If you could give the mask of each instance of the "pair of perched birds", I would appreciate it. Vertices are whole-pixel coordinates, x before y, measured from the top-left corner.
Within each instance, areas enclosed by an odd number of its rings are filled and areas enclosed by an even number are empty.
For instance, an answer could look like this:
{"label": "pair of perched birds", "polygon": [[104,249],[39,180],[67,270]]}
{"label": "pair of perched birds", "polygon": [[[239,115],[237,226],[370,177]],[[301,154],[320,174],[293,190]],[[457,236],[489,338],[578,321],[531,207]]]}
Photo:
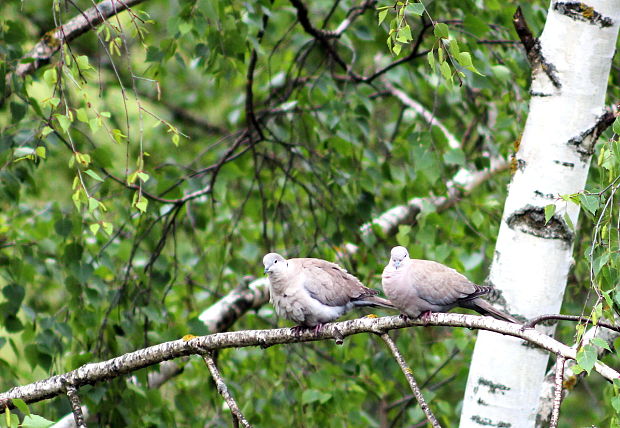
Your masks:
{"label": "pair of perched birds", "polygon": [[407,248],[400,246],[391,249],[391,257],[382,274],[382,283],[384,291],[389,300],[377,296],[377,291],[364,286],[357,278],[338,265],[324,260],[313,258],[297,258],[287,259],[276,253],[266,254],[262,260],[270,283],[270,299],[278,315],[298,324],[297,329],[314,327],[317,332],[324,323],[333,321],[355,307],[363,306],[395,308],[408,317],[415,318],[428,315],[432,312],[446,312],[457,306],[475,310],[483,315],[489,315],[501,320],[512,322],[518,322],[515,318],[498,310],[479,297],[490,292],[492,287],[480,286],[469,281],[465,276],[442,264],[428,260],[410,259]]}

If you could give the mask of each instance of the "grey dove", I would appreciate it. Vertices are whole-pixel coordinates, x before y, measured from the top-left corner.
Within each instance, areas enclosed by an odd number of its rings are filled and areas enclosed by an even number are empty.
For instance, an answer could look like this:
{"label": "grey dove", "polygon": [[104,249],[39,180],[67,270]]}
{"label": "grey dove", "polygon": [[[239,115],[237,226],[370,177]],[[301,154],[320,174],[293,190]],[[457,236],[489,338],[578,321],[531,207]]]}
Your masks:
{"label": "grey dove", "polygon": [[299,324],[295,328],[299,330],[305,327],[315,327],[315,331],[319,331],[322,324],[333,321],[355,307],[361,306],[382,307],[396,309],[389,301],[378,296],[377,291],[366,287],[354,276],[338,265],[321,259],[311,258],[295,258],[287,259],[276,253],[269,253],[263,257],[264,271],[269,277],[270,300],[279,316]]}
{"label": "grey dove", "polygon": [[457,306],[474,310],[483,315],[489,315],[500,320],[519,323],[515,318],[498,310],[479,297],[490,292],[492,287],[480,286],[472,282],[455,270],[437,262],[428,260],[410,259],[407,248],[398,245],[391,250],[391,257],[382,274],[382,284],[385,294],[402,313],[411,318],[416,318],[420,316],[427,316],[432,312],[446,312]]}

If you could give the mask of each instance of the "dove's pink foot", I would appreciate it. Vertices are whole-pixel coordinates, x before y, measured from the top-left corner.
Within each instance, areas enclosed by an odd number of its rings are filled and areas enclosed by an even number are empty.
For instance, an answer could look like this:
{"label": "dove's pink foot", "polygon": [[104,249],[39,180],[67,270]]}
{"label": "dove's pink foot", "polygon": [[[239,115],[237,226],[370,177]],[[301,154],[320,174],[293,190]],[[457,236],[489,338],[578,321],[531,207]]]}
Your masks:
{"label": "dove's pink foot", "polygon": [[308,327],[301,325],[297,325],[293,327],[291,327],[291,332],[296,335],[299,336],[304,329],[305,331]]}
{"label": "dove's pink foot", "polygon": [[420,316],[420,319],[426,324],[428,324],[430,321],[430,317],[432,313],[429,309],[428,311],[423,312]]}
{"label": "dove's pink foot", "polygon": [[318,334],[321,330],[323,326],[323,324],[322,323],[318,323],[314,328],[314,331],[315,335],[319,335]]}

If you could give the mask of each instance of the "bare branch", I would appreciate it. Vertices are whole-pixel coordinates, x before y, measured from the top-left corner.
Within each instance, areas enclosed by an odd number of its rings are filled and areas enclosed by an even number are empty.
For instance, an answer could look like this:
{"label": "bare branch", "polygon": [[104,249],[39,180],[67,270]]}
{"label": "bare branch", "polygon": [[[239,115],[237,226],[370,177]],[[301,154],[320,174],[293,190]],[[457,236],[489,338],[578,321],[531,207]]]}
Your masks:
{"label": "bare branch", "polygon": [[[257,346],[266,347],[280,344],[297,343],[345,337],[366,332],[382,334],[390,330],[414,326],[445,326],[481,329],[519,338],[548,351],[575,360],[576,350],[534,329],[523,329],[522,325],[500,321],[489,317],[452,313],[437,313],[431,315],[427,323],[421,320],[404,320],[397,316],[374,318],[363,318],[328,324],[317,334],[312,331],[306,331],[296,334],[289,328],[262,330],[252,330],[218,333],[185,340],[181,339],[156,345],[123,355],[103,362],[87,364],[73,371],[23,386],[16,387],[0,394],[0,405],[9,404],[12,398],[20,398],[28,403],[40,401],[64,393],[63,379],[77,388],[86,385],[108,380],[165,361],[184,356],[197,354],[202,355],[217,349]],[[596,362],[594,370],[610,381],[620,378],[620,373],[601,362]]]}
{"label": "bare branch", "polygon": [[448,193],[446,196],[439,196],[417,197],[410,200],[405,204],[396,206],[386,211],[370,222],[365,224],[361,228],[362,234],[372,233],[372,227],[379,227],[382,232],[389,235],[395,233],[399,225],[409,223],[413,223],[424,205],[431,205],[435,207],[436,211],[441,212],[455,205],[463,197],[467,195],[480,185],[499,173],[508,169],[509,165],[507,161],[499,158],[492,158],[490,168],[472,172],[464,168],[458,171],[456,175],[447,183]]}
{"label": "bare branch", "polygon": [[562,399],[563,377],[564,375],[565,357],[561,355],[557,355],[555,374],[555,387],[553,403],[553,408],[552,415],[550,423],[550,428],[557,428],[559,418],[559,414],[560,406]]}
{"label": "bare branch", "polygon": [[435,428],[439,428],[441,427],[425,400],[413,376],[413,372],[407,365],[396,345],[387,332],[380,335],[390,350],[394,358],[400,367],[407,380],[412,391],[421,408],[425,414],[428,421]]}
{"label": "bare branch", "polygon": [[398,89],[388,81],[384,80],[383,84],[389,93],[401,101],[405,105],[418,114],[431,126],[437,126],[445,136],[448,142],[449,147],[453,149],[461,148],[461,143],[432,113],[419,103],[411,98],[403,91]]}
{"label": "bare branch", "polygon": [[[532,319],[528,321],[525,325],[526,328],[532,328],[539,323],[550,320],[559,320],[574,321],[586,324],[594,324],[594,321],[590,318],[582,316],[569,315],[559,314],[551,314],[547,315],[542,315]],[[609,329],[620,333],[620,327],[606,322],[598,320],[595,325]]]}
{"label": "bare branch", "polygon": [[236,402],[230,393],[216,365],[211,353],[207,353],[203,358],[215,382],[218,392],[225,400],[232,414],[233,422],[233,427],[238,427],[240,422],[245,427],[250,428],[251,426],[240,410]]}
{"label": "bare branch", "polygon": [[233,323],[249,310],[259,308],[269,300],[268,280],[265,278],[261,278],[253,281],[247,286],[241,285],[230,292],[207,309],[200,314],[199,318],[206,326],[209,332],[218,332],[227,330],[231,327]]}

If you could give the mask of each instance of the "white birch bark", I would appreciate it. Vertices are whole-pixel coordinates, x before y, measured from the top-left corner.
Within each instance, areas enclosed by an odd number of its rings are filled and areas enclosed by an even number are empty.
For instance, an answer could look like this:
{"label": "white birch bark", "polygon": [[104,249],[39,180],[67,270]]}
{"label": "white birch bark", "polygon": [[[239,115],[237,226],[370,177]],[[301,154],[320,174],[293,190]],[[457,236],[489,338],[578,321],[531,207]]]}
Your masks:
{"label": "white birch bark", "polygon": [[[563,219],[566,212],[574,225],[578,222],[579,206],[556,200],[558,195],[577,193],[584,190],[594,143],[600,132],[596,125],[603,112],[607,82],[612,58],[614,54],[620,16],[620,0],[592,0],[586,3],[552,1],[545,26],[536,49],[540,49],[539,61],[533,60],[530,109],[517,156],[519,166],[510,185],[489,280],[500,292],[507,311],[527,318],[560,311],[568,272],[572,264],[573,232]],[[480,332],[472,359],[460,423],[461,427],[501,426],[522,428],[534,426],[548,354],[517,339],[504,337],[488,332]],[[545,225],[544,206],[556,203],[556,215]]]}

